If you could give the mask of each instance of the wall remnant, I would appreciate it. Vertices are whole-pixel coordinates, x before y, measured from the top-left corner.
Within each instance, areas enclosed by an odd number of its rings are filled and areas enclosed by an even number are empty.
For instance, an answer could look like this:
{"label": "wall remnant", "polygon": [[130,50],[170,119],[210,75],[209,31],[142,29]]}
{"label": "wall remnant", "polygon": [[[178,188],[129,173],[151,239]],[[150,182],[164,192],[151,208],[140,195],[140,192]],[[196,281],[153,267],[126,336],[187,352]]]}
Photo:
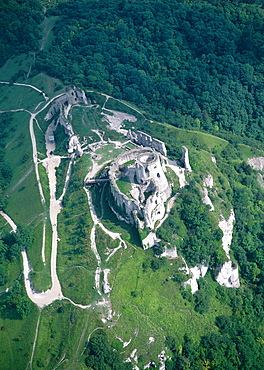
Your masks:
{"label": "wall remnant", "polygon": [[149,135],[143,132],[138,130],[135,132],[129,130],[127,135],[130,140],[134,141],[138,144],[143,146],[151,148],[160,153],[164,156],[167,156],[167,150],[165,145],[162,141],[152,137]]}
{"label": "wall remnant", "polygon": [[75,87],[70,87],[66,92],[66,93],[59,97],[52,105],[47,113],[45,117],[45,121],[51,120],[54,116],[58,114],[56,121],[56,125],[54,122],[54,132],[59,124],[64,127],[65,134],[69,136],[68,151],[69,153],[73,153],[74,150],[77,156],[82,156],[83,152],[78,138],[73,131],[72,126],[68,120],[67,121],[68,114],[72,106],[78,104],[83,104],[87,105],[88,101],[84,91],[80,89]]}

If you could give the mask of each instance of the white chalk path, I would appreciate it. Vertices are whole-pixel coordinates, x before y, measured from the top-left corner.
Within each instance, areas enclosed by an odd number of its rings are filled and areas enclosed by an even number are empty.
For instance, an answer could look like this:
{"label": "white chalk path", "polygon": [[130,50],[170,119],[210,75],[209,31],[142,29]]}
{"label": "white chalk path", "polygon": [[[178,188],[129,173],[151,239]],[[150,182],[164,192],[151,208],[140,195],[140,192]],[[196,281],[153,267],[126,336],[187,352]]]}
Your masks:
{"label": "white chalk path", "polygon": [[12,86],[12,85],[21,86],[29,87],[33,89],[41,94],[42,94],[42,95],[47,102],[49,99],[43,91],[34,86],[29,84],[17,83],[16,82],[11,84],[9,83],[11,82],[4,81],[0,81],[1,84],[4,84]]}
{"label": "white chalk path", "polygon": [[100,278],[102,270],[101,267],[101,258],[97,250],[95,239],[95,232],[96,226],[98,226],[108,235],[114,240],[118,239],[121,241],[120,242],[119,246],[112,251],[106,260],[107,263],[111,257],[122,247],[127,248],[126,244],[122,238],[120,233],[116,233],[109,230],[102,224],[96,214],[92,200],[91,194],[87,188],[84,188],[85,192],[86,192],[91,215],[93,222],[93,226],[91,232],[91,248],[97,260],[98,265],[95,274],[95,286],[97,291],[101,296]]}
{"label": "white chalk path", "polygon": [[31,165],[27,172],[26,172],[21,178],[13,187],[9,192],[9,194],[13,193],[17,188],[30,174],[34,168],[34,167],[35,166]]}
{"label": "white chalk path", "polygon": [[2,216],[8,223],[11,227],[13,232],[16,232],[17,230],[17,226],[14,222],[7,214],[2,211],[0,211],[0,213]]}
{"label": "white chalk path", "polygon": [[[30,276],[31,267],[25,248],[22,252],[24,277],[27,294],[31,300],[41,308],[50,304],[56,300],[66,299],[76,306],[83,308],[88,308],[92,305],[83,305],[77,304],[68,298],[63,296],[60,283],[58,278],[56,269],[58,236],[57,229],[57,218],[58,214],[61,210],[61,203],[67,188],[70,176],[74,158],[72,157],[68,170],[62,195],[56,201],[56,168],[60,163],[60,157],[48,154],[49,152],[47,147],[47,152],[48,156],[41,162],[46,168],[49,180],[50,196],[50,210],[49,215],[52,227],[52,241],[51,264],[51,278],[52,284],[51,288],[44,292],[37,292],[34,288]],[[120,234],[112,232],[106,229],[96,216],[89,191],[85,189],[94,224],[91,233],[91,242],[93,251],[98,261],[98,265],[95,276],[97,291],[101,295],[100,286],[101,264],[101,260],[96,248],[95,239],[95,228],[97,225],[114,240],[119,239],[121,244],[112,252],[109,258],[122,246],[126,247],[125,243],[122,239]],[[43,205],[46,204],[38,169],[39,164],[36,140],[34,132],[34,121],[36,121],[36,116],[44,110],[54,100],[64,94],[59,94],[48,101],[41,109],[34,113],[27,111],[30,114],[29,127],[32,146],[34,166],[41,200]],[[42,261],[46,264],[45,251],[45,242],[46,220],[44,220],[42,246]],[[109,308],[109,317],[111,317],[111,308],[110,301],[104,299],[96,304]],[[94,161],[92,171],[86,176],[90,179],[101,166],[98,166]],[[15,224],[5,215],[5,217],[16,231]],[[26,111],[22,108],[15,111]],[[37,91],[41,92],[39,89],[32,87]],[[18,84],[22,86],[27,84]]]}

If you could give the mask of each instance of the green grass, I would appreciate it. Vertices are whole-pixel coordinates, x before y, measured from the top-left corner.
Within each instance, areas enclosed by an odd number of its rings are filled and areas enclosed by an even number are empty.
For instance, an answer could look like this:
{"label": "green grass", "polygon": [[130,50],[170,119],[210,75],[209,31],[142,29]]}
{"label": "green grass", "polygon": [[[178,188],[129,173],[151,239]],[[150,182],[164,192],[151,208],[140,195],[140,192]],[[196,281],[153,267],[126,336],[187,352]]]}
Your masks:
{"label": "green grass", "polygon": [[131,198],[130,192],[132,189],[131,183],[130,182],[127,176],[116,181],[116,184],[121,192],[122,193],[126,195]]}
{"label": "green grass", "polygon": [[9,127],[8,136],[5,141],[6,142],[5,149],[5,162],[9,164],[14,172],[11,184],[9,185],[12,187],[16,181],[22,177],[23,172],[26,172],[30,165],[32,165],[32,148],[28,125],[29,123],[29,117],[28,113],[21,112],[13,113],[13,118]]}
{"label": "green grass", "polygon": [[4,308],[3,303],[4,295],[0,299],[1,312],[0,319],[0,327],[5,326],[6,330],[1,330],[0,341],[1,354],[0,359],[0,366],[1,370],[8,370],[12,369],[23,370],[27,368],[27,365],[30,359],[35,333],[36,325],[39,313],[37,307],[33,305],[33,310],[29,316],[23,320],[19,318],[14,308]]}
{"label": "green grass", "polygon": [[[143,273],[142,264],[146,257],[146,252],[142,250],[129,248],[123,252],[122,260],[118,267],[119,268],[111,295],[113,309],[117,312],[122,312],[122,315],[114,327],[110,331],[113,339],[118,334],[125,342],[132,338],[132,342],[125,350],[125,355],[128,355],[134,348],[138,348],[137,355],[142,355],[145,363],[149,360],[149,355],[155,358],[164,344],[164,336],[169,335],[176,337],[178,345],[186,332],[189,335],[197,342],[201,335],[217,330],[215,326],[215,317],[223,314],[230,315],[230,308],[224,305],[214,297],[214,288],[216,283],[211,281],[210,275],[206,280],[211,287],[212,285],[211,303],[209,312],[203,315],[194,312],[192,304],[182,298],[180,285],[169,278],[178,267],[178,260],[169,261],[161,268],[155,272],[150,269]],[[151,335],[155,338],[155,342],[148,346],[148,339]],[[136,298],[131,295],[132,291],[136,293]]]}
{"label": "green grass", "polygon": [[50,192],[48,175],[46,171],[46,168],[41,164],[38,165],[38,170],[40,178],[40,180],[42,187],[43,192],[46,202],[46,206],[48,209],[50,197]]}
{"label": "green grass", "polygon": [[98,136],[91,130],[96,129],[102,129],[104,126],[101,121],[102,117],[99,110],[94,108],[84,107],[74,107],[72,111],[72,120],[71,118],[72,125],[74,132],[82,138],[84,136],[88,138],[88,142],[90,142],[89,137],[91,137],[93,142],[94,141],[98,141]]}
{"label": "green grass", "polygon": [[44,360],[45,364],[45,369],[55,369],[65,353],[68,360],[60,366],[63,369],[75,370],[85,368],[82,366],[84,359],[81,355],[89,335],[97,326],[101,326],[103,324],[98,320],[96,310],[87,310],[76,307],[64,300],[55,302],[42,310],[39,332],[35,354],[33,362],[33,369],[38,369],[37,361]]}
{"label": "green grass", "polygon": [[63,289],[63,293],[73,300],[79,300],[79,303],[88,303],[94,296],[94,291],[92,288],[94,284],[94,278],[93,274],[97,265],[96,259],[90,247],[90,234],[92,226],[92,222],[90,214],[86,195],[82,187],[83,175],[87,166],[87,158],[84,157],[79,159],[74,166],[68,190],[68,192],[63,202],[63,210],[58,217],[58,233],[60,240],[58,244],[58,275]]}
{"label": "green grass", "polygon": [[11,287],[14,281],[20,277],[23,268],[22,265],[22,258],[20,255],[18,258],[11,262],[7,262],[6,264],[7,270],[7,275],[8,279],[5,285],[1,286],[0,288],[0,292],[4,292],[6,289]]}
{"label": "green grass", "polygon": [[46,221],[45,244],[45,256],[46,264],[45,266],[42,260],[42,250],[43,228],[43,220],[37,224],[34,228],[34,241],[32,246],[28,250],[28,256],[30,260],[31,266],[33,267],[33,271],[31,272],[31,276],[34,288],[38,291],[44,291],[51,287],[51,282],[50,263],[52,243],[52,231],[50,223]]}
{"label": "green grass", "polygon": [[61,195],[62,194],[65,183],[66,176],[67,172],[70,162],[70,160],[62,157],[59,167],[56,168],[56,199],[58,199]]}
{"label": "green grass", "polygon": [[39,191],[36,179],[34,172],[31,172],[19,187],[15,189],[11,195],[10,195],[6,209],[7,214],[14,219],[15,223],[25,224],[38,221],[38,219],[42,219],[44,213],[44,209],[41,203],[40,198]]}
{"label": "green grass", "polygon": [[41,50],[48,50],[51,45],[54,38],[53,32],[52,29],[54,26],[56,22],[59,17],[55,16],[50,16],[49,18],[45,17],[44,20],[41,25],[42,31],[42,39],[40,40],[40,44]]}
{"label": "green grass", "polygon": [[10,58],[0,69],[0,80],[3,81],[11,81],[11,78],[15,75],[19,76],[15,79],[20,81],[18,82],[25,82],[23,81],[30,67],[32,60],[32,56],[25,54],[21,54],[21,55]]}
{"label": "green grass", "polygon": [[47,265],[40,271],[35,271],[31,272],[30,276],[32,280],[34,288],[35,289],[39,292],[45,291],[51,288],[51,276],[50,267],[51,266]]}
{"label": "green grass", "polygon": [[129,104],[126,103],[113,98],[109,98],[105,106],[105,109],[114,110],[126,113],[132,115],[133,115],[139,120],[145,119],[144,118],[143,113],[142,115],[135,110],[137,109],[133,107],[132,104],[129,103]]}
{"label": "green grass", "polygon": [[65,134],[64,129],[61,125],[58,125],[58,126],[55,132],[54,131],[54,135],[56,146],[56,148],[54,152],[55,155],[60,155],[64,156],[68,154],[67,151],[67,147],[69,140],[69,136]]}
{"label": "green grass", "polygon": [[1,216],[0,217],[0,235],[1,235],[7,232],[11,232],[12,228],[11,230],[11,227],[7,221]]}
{"label": "green grass", "polygon": [[51,98],[65,92],[65,87],[59,79],[54,78],[50,77],[43,73],[40,73],[35,76],[29,79],[28,82],[41,90],[50,98]]}
{"label": "green grass", "polygon": [[43,115],[41,114],[39,114],[41,115],[36,117],[41,128],[40,130],[36,123],[34,123],[34,132],[37,145],[38,157],[40,159],[44,159],[46,156],[46,151],[45,136],[45,132],[47,128],[47,123],[45,126],[44,119],[42,119]]}
{"label": "green grass", "polygon": [[94,290],[95,280],[94,275],[95,269],[91,268],[92,266],[88,263],[80,265],[65,268],[59,267],[58,270],[58,275],[61,282],[62,289],[64,297],[70,298],[76,303],[85,305],[90,304],[100,297],[95,289]]}
{"label": "green grass", "polygon": [[247,159],[251,157],[255,157],[264,156],[264,151],[262,150],[257,149],[253,147],[251,147],[247,145],[242,144],[238,144],[237,149],[242,159],[246,161]]}
{"label": "green grass", "polygon": [[23,108],[29,110],[33,110],[37,104],[44,100],[42,94],[29,87],[25,86],[9,85],[4,84],[0,84],[0,110],[4,110],[19,109]]}
{"label": "green grass", "polygon": [[95,241],[96,241],[97,250],[101,258],[102,262],[103,263],[108,257],[109,252],[115,248],[117,248],[119,246],[120,240],[118,239],[113,240],[110,236],[103,231],[100,227],[96,227],[96,237]]}
{"label": "green grass", "polygon": [[36,271],[42,271],[44,267],[42,259],[42,248],[43,232],[44,214],[43,216],[39,218],[37,223],[34,226],[34,240],[32,246],[28,248],[27,249],[28,256],[31,264],[35,272]]}
{"label": "green grass", "polygon": [[116,158],[117,156],[125,151],[123,148],[116,148],[115,144],[111,143],[108,144],[96,150],[96,154],[101,155],[102,157],[102,158],[98,160],[98,164],[101,164],[105,162],[106,161],[110,161]]}

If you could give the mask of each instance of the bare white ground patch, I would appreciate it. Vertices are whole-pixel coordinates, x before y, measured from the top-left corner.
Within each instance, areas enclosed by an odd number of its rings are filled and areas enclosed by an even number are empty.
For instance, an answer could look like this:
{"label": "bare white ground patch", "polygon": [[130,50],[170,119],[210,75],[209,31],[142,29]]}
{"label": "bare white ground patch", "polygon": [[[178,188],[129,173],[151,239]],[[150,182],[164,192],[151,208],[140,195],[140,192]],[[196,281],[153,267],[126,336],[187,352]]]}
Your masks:
{"label": "bare white ground patch", "polygon": [[168,167],[170,167],[175,173],[178,177],[179,178],[180,188],[182,188],[186,185],[188,184],[185,177],[185,169],[179,166],[176,161],[175,161],[168,159]]}
{"label": "bare white ground patch", "polygon": [[264,157],[251,157],[253,158],[248,158],[247,162],[253,169],[261,171],[264,169]]}
{"label": "bare white ground patch", "polygon": [[177,249],[176,247],[170,248],[169,249],[166,245],[165,247],[165,251],[161,254],[161,257],[165,257],[169,259],[176,259],[178,257],[177,253]]}
{"label": "bare white ground patch", "polygon": [[111,290],[111,288],[108,280],[108,276],[110,272],[110,269],[104,269],[103,271],[104,275],[102,284],[104,293],[106,294],[110,292]]}
{"label": "bare white ground patch", "polygon": [[212,188],[214,184],[213,177],[211,174],[208,174],[208,175],[204,177],[203,182],[203,186],[206,187]]}
{"label": "bare white ground patch", "polygon": [[105,117],[104,118],[109,124],[111,130],[114,130],[121,133],[125,135],[127,134],[127,130],[122,128],[123,124],[124,121],[127,120],[131,122],[136,122],[137,120],[138,119],[134,116],[126,113],[113,110],[108,110],[107,111],[113,113],[111,114],[113,115],[102,112],[101,114]]}

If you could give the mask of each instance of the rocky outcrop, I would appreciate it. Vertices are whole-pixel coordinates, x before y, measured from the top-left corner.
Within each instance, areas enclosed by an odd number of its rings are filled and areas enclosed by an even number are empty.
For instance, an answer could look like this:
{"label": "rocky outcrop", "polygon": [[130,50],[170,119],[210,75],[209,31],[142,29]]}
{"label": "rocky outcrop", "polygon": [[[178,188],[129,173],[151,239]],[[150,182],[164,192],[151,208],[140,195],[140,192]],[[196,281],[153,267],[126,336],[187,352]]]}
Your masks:
{"label": "rocky outcrop", "polygon": [[221,265],[218,270],[216,275],[216,281],[221,285],[226,287],[230,287],[237,288],[240,286],[239,277],[238,266],[232,263],[230,259],[230,247],[232,240],[233,228],[233,224],[235,220],[235,215],[233,209],[232,209],[229,217],[226,221],[222,215],[222,221],[219,221],[219,227],[223,233],[222,242],[222,246],[226,254],[228,261]]}
{"label": "rocky outcrop", "polygon": [[128,130],[124,129],[126,128],[121,128],[125,125],[123,123],[124,121],[135,122],[138,120],[135,116],[122,112],[107,109],[106,111],[102,111],[102,115],[104,116],[104,120],[108,122],[109,124],[109,128],[118,132],[124,135],[128,135]]}
{"label": "rocky outcrop", "polygon": [[182,156],[181,161],[183,165],[188,172],[192,172],[192,171],[189,161],[188,149],[184,146],[182,148]]}
{"label": "rocky outcrop", "polygon": [[248,158],[247,162],[252,168],[256,170],[263,171],[264,167],[264,157],[251,157],[253,158]]}
{"label": "rocky outcrop", "polygon": [[158,244],[160,241],[161,240],[157,238],[156,233],[152,231],[152,232],[149,233],[146,238],[142,239],[142,243],[143,249],[147,249],[153,247],[154,245],[158,245]]}
{"label": "rocky outcrop", "polygon": [[104,275],[102,283],[103,292],[106,294],[110,292],[111,290],[111,288],[108,280],[108,276],[110,272],[110,269],[104,269],[103,271]]}
{"label": "rocky outcrop", "polygon": [[223,233],[222,242],[222,246],[225,252],[228,259],[230,259],[230,254],[229,254],[231,242],[232,242],[233,226],[235,220],[235,216],[234,211],[235,210],[231,209],[229,218],[226,220],[222,215],[221,217],[222,219],[220,220],[218,225],[220,229],[221,229]]}
{"label": "rocky outcrop", "polygon": [[[64,127],[65,134],[69,136],[68,151],[70,153],[75,152],[77,156],[81,156],[83,153],[78,137],[73,132],[72,126],[67,119],[67,117],[72,106],[78,104],[88,104],[88,102],[84,91],[75,87],[71,87],[73,88],[68,89],[65,94],[60,97],[53,103],[45,117],[46,121],[50,120],[54,117],[56,120],[56,125],[54,122],[54,129],[59,124]],[[57,118],[55,116],[58,114]]]}
{"label": "rocky outcrop", "polygon": [[213,176],[210,174],[208,174],[208,175],[204,177],[203,182],[203,186],[202,193],[203,197],[202,199],[203,203],[209,205],[210,207],[210,211],[214,211],[215,209],[213,204],[209,196],[207,187],[211,189],[212,188],[214,183],[213,180]]}
{"label": "rocky outcrop", "polygon": [[230,287],[237,288],[240,286],[239,277],[238,266],[234,264],[233,265],[231,260],[230,260],[221,265],[221,266],[218,274],[216,278],[216,281],[221,285],[226,287]]}
{"label": "rocky outcrop", "polygon": [[191,278],[185,282],[182,283],[182,285],[185,289],[188,285],[191,287],[191,291],[193,295],[199,289],[198,285],[197,280],[204,277],[206,275],[208,268],[208,267],[202,264],[199,264],[194,267],[190,268],[186,265],[186,270],[185,270],[187,274],[191,275]]}

